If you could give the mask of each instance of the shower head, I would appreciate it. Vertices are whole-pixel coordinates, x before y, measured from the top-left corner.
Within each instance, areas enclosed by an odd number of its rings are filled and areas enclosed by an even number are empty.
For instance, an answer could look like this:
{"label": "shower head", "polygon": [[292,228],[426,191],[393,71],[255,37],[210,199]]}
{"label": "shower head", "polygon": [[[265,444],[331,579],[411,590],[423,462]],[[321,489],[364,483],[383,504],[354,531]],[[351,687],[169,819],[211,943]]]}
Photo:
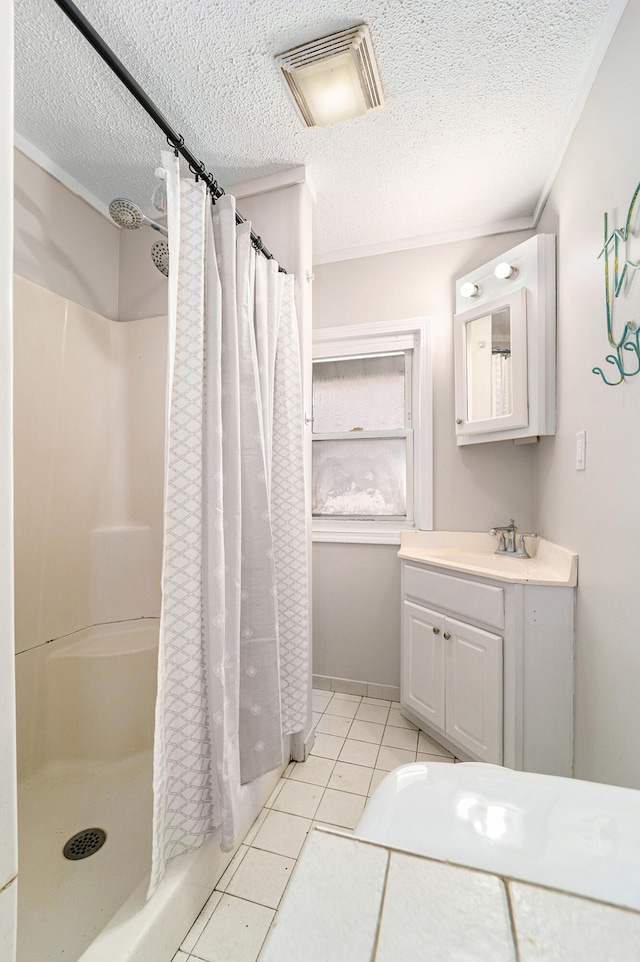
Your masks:
{"label": "shower head", "polygon": [[130,200],[125,198],[116,198],[109,204],[109,213],[113,221],[120,227],[127,229],[138,229],[143,226],[147,226],[167,236],[168,233],[166,228],[145,216],[140,208]]}
{"label": "shower head", "polygon": [[151,252],[151,256],[154,263],[158,270],[166,276],[169,276],[169,248],[166,241],[157,241],[152,245]]}

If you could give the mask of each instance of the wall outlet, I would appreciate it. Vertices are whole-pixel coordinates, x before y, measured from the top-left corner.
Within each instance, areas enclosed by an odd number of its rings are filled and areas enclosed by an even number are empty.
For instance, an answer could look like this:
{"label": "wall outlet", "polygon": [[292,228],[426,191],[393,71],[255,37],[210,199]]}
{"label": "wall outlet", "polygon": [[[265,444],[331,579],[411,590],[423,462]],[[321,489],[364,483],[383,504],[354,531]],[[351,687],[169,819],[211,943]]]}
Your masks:
{"label": "wall outlet", "polygon": [[586,464],[586,430],[582,430],[576,433],[576,471],[585,470]]}

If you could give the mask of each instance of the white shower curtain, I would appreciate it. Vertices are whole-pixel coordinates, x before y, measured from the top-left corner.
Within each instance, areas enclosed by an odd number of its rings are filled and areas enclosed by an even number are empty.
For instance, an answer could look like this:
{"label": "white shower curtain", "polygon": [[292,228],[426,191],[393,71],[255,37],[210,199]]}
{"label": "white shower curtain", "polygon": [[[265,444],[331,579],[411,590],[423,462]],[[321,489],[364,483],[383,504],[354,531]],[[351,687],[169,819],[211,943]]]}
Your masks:
{"label": "white shower curtain", "polygon": [[304,491],[300,365],[292,277],[278,272],[277,264],[258,255],[252,247],[249,223],[236,227],[234,198],[224,195],[212,209],[204,183],[180,179],[178,158],[166,151],[162,156],[166,182],[170,257],[168,405],[165,477],[165,533],[154,764],[153,864],[149,894],[154,891],[170,858],[195,849],[220,825],[222,850],[230,851],[237,842],[240,786],[277,767],[283,760],[283,735],[303,731],[306,722],[309,648],[307,542]]}

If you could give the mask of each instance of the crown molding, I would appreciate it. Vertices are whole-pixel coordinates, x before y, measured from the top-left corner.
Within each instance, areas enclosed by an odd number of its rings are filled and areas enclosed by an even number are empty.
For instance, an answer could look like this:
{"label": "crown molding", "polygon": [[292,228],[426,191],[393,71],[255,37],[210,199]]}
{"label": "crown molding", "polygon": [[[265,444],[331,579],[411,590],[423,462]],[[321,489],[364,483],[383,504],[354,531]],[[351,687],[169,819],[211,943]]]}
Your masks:
{"label": "crown molding", "polygon": [[224,189],[237,199],[241,199],[282,189],[300,184],[304,184],[309,191],[315,204],[316,201],[316,193],[308,171],[305,166],[298,166],[242,182]]}
{"label": "crown molding", "polygon": [[330,250],[314,256],[313,263],[317,265],[414,249],[439,245],[452,242],[531,229],[535,226],[533,215],[525,216],[486,224],[448,230],[355,247]]}

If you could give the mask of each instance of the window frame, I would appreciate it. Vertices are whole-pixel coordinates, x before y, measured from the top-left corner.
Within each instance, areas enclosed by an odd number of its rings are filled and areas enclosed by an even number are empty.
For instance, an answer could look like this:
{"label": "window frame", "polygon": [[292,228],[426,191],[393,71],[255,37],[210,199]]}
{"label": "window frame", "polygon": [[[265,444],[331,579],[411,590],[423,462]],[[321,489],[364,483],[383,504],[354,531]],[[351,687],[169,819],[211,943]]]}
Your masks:
{"label": "window frame", "polygon": [[[411,428],[413,439],[413,458],[407,461],[407,500],[413,493],[413,521],[400,520],[312,517],[312,541],[325,542],[399,544],[401,530],[431,530],[433,525],[433,395],[430,341],[430,317],[420,317],[386,322],[378,322],[331,328],[316,329],[313,333],[313,360],[339,358],[412,349],[411,372]],[[321,435],[316,440],[323,440],[327,436]]]}

